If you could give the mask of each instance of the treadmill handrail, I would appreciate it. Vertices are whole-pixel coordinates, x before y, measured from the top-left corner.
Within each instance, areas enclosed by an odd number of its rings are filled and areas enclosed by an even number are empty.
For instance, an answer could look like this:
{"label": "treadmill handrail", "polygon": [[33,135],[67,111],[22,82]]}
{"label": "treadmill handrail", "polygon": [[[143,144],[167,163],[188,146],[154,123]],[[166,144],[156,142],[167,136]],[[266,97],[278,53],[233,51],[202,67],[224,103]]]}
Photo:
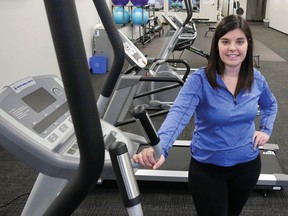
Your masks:
{"label": "treadmill handrail", "polygon": [[183,24],[183,26],[184,28],[186,24],[189,23],[189,22],[191,19],[193,15],[193,9],[192,11],[191,1],[189,0],[184,0],[186,6],[187,16]]}

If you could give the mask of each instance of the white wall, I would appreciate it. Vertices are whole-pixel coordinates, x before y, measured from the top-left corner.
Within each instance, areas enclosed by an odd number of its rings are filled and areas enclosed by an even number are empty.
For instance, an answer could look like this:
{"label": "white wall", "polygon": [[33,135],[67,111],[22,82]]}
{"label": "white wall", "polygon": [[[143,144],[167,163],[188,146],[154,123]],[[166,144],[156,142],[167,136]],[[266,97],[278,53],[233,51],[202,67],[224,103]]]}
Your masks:
{"label": "white wall", "polygon": [[227,16],[228,14],[228,0],[221,0],[222,2],[221,1],[222,10],[222,14],[223,16]]}
{"label": "white wall", "polygon": [[204,19],[209,19],[209,22],[217,22],[217,14],[218,4],[218,0],[214,0],[206,1],[206,3],[205,4],[205,0],[200,0],[200,12],[198,13],[193,13],[193,18]]}
{"label": "white wall", "polygon": [[[0,1],[0,24],[1,28],[0,41],[0,72],[1,76],[0,83],[0,90],[4,86],[16,81],[19,79],[29,76],[44,74],[55,74],[60,76],[58,65],[52,41],[43,0],[27,0],[23,1],[17,0],[11,0],[3,1]],[[93,26],[99,22],[99,19],[93,3],[91,0],[76,0],[77,9],[83,37],[87,56],[87,60],[92,55],[91,40],[93,32]]]}
{"label": "white wall", "polygon": [[288,34],[287,14],[288,8],[288,0],[268,0],[267,3],[266,15],[266,19],[269,19],[269,27],[273,28],[284,33]]}

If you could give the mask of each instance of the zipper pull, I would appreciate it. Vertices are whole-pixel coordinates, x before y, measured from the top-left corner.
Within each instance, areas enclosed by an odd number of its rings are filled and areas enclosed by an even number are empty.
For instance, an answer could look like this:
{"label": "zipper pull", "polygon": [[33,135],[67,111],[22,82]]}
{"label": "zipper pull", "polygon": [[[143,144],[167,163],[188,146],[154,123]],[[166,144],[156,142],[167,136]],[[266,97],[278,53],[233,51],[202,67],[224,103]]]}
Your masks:
{"label": "zipper pull", "polygon": [[235,106],[236,104],[237,106],[236,96],[233,96]]}

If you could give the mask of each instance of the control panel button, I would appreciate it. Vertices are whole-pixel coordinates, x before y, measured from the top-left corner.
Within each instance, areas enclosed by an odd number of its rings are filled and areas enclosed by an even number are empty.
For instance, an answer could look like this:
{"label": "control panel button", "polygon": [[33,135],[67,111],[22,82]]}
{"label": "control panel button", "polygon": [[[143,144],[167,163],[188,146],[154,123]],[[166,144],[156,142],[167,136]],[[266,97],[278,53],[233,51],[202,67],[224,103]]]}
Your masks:
{"label": "control panel button", "polygon": [[65,132],[68,128],[68,127],[66,124],[62,124],[59,128],[59,129],[61,132]]}
{"label": "control panel button", "polygon": [[58,135],[54,133],[52,134],[48,137],[48,139],[51,143],[55,142],[58,138]]}

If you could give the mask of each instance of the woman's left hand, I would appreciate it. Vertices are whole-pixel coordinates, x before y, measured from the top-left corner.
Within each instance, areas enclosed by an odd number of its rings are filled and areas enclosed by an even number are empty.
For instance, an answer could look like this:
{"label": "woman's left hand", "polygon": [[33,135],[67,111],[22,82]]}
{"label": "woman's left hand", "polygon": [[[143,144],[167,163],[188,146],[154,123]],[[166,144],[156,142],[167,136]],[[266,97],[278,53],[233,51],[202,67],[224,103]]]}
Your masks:
{"label": "woman's left hand", "polygon": [[258,146],[262,146],[268,141],[270,137],[265,133],[261,131],[255,131],[254,136],[253,134],[254,148],[255,150],[257,147]]}

